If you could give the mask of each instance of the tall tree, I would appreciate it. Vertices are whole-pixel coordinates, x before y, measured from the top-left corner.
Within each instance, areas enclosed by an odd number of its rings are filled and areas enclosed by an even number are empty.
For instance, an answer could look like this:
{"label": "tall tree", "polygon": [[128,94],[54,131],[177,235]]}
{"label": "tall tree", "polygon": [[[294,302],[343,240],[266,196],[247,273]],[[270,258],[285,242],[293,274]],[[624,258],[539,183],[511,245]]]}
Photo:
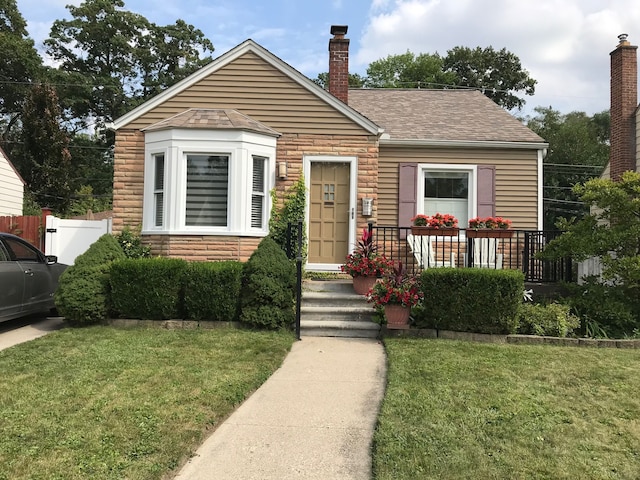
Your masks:
{"label": "tall tree", "polygon": [[443,63],[445,71],[455,74],[456,80],[456,85],[465,86],[481,89],[483,93],[505,109],[510,110],[516,108],[520,110],[526,101],[519,97],[515,94],[521,92],[527,95],[534,95],[536,80],[530,78],[529,74],[522,66],[518,57],[504,48],[498,51],[490,47],[482,48],[478,47],[474,49],[458,46],[448,51]]}
{"label": "tall tree", "polygon": [[29,91],[30,83],[37,79],[41,71],[42,65],[42,60],[35,49],[33,40],[29,37],[26,28],[26,23],[19,11],[16,4],[16,0],[4,0],[0,5],[0,52],[2,52],[2,61],[0,61],[0,121],[3,127],[1,134],[2,140],[6,140],[6,136],[9,130],[18,122],[25,99]]}
{"label": "tall tree", "polygon": [[559,218],[580,218],[589,213],[588,206],[583,203],[573,189],[576,184],[580,184],[601,174],[609,156],[609,114],[605,111],[590,117],[583,112],[574,112],[563,114],[551,108],[537,107],[535,116],[526,120],[527,126],[550,143],[545,161],[543,178],[544,192],[544,224],[546,229],[554,229]]}
{"label": "tall tree", "polygon": [[448,86],[455,85],[455,76],[443,69],[443,60],[439,54],[427,54],[423,53],[415,55],[408,50],[405,54],[390,55],[385,58],[373,62],[368,66],[365,86],[372,88],[441,88]]}
{"label": "tall tree", "polygon": [[87,0],[78,6],[68,5],[72,20],[55,20],[49,37],[45,42],[47,53],[60,63],[60,70],[73,75],[75,91],[86,94],[85,102],[76,101],[69,105],[78,117],[84,117],[87,122],[94,120],[99,126],[120,116],[150,96],[180,80],[210,60],[210,57],[199,58],[214,49],[212,43],[205,38],[202,32],[180,20],[173,25],[163,27],[154,24],[141,15],[126,10],[123,0]]}
{"label": "tall tree", "polygon": [[[349,73],[348,80],[348,84],[350,88],[362,88],[365,82],[365,78],[358,74]],[[329,90],[329,76],[328,72],[321,72],[313,81],[313,82],[325,89]]]}
{"label": "tall tree", "polygon": [[33,86],[24,107],[22,136],[24,152],[30,163],[30,167],[25,171],[29,174],[25,179],[38,204],[42,206],[49,206],[55,213],[64,214],[69,206],[73,189],[71,162],[71,158],[68,146],[69,142],[66,133],[60,129],[60,110],[56,92],[50,85],[38,84]]}

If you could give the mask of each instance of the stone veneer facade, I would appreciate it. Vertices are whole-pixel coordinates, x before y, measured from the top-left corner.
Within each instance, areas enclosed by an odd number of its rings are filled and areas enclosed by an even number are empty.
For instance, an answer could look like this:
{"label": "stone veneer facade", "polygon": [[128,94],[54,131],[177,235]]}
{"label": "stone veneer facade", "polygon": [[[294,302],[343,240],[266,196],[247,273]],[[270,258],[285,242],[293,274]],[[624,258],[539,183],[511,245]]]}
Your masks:
{"label": "stone veneer facade", "polygon": [[[376,136],[307,135],[295,134],[285,134],[277,140],[276,162],[286,161],[288,166],[288,179],[275,181],[278,198],[282,199],[282,193],[297,181],[302,171],[303,159],[304,155],[321,155],[354,156],[358,157],[357,231],[362,231],[370,220],[375,222],[378,191],[378,144]],[[115,148],[114,173],[113,222],[114,233],[120,232],[124,227],[138,228],[142,223],[145,142],[144,133],[138,130],[122,129],[117,132]],[[143,235],[143,242],[151,247],[152,254],[201,261],[232,260],[246,261],[263,237],[204,235]],[[374,209],[372,217],[362,217],[361,212],[361,201],[363,197],[374,198]]]}

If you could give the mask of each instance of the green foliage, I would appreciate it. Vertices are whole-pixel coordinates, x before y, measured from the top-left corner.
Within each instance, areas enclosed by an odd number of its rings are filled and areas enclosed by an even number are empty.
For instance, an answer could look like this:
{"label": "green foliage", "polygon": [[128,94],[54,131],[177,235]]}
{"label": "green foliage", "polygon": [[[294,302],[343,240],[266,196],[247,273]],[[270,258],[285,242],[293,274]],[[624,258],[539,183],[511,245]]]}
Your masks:
{"label": "green foliage", "polygon": [[414,310],[413,314],[416,325],[421,328],[433,328],[458,331],[481,333],[506,334],[515,333],[517,326],[517,315],[524,288],[524,276],[522,272],[513,270],[473,269],[469,268],[458,269],[438,268],[440,269],[426,269],[422,274],[420,279],[424,296],[422,307]]}
{"label": "green foliage", "polygon": [[588,206],[582,203],[572,187],[600,175],[609,158],[609,131],[610,117],[608,112],[597,113],[590,117],[583,112],[572,112],[564,115],[550,107],[537,107],[535,116],[527,119],[527,126],[549,143],[549,150],[545,160],[543,184],[545,201],[544,216],[544,229],[555,229],[558,221],[561,217],[569,218],[574,217],[580,218],[589,213]]}
{"label": "green foliage", "polygon": [[239,304],[243,267],[241,263],[233,261],[223,262],[193,262],[189,264],[184,274],[184,299],[186,319],[224,321],[234,321],[238,319],[239,313]]}
{"label": "green foliage", "polygon": [[[362,88],[365,82],[365,78],[360,75],[356,73],[349,73],[348,78],[348,84],[349,88]],[[312,81],[323,88],[327,90],[329,89],[329,76],[328,72],[322,72],[314,79]]]}
{"label": "green foliage", "polygon": [[385,58],[373,62],[368,66],[365,86],[369,88],[442,88],[447,85],[455,85],[456,78],[454,74],[445,71],[442,57],[437,53],[432,55],[423,53],[416,55],[408,51],[403,54],[389,55]]}
{"label": "green foliage", "polygon": [[40,206],[35,199],[34,195],[30,191],[27,187],[24,191],[23,206],[23,215],[28,216],[36,216],[42,214],[42,210]]}
{"label": "green foliage", "polygon": [[566,300],[575,312],[582,320],[583,328],[580,333],[589,337],[605,337],[620,338],[633,332],[634,328],[640,327],[640,298],[634,296],[622,285],[610,285],[601,283],[594,277],[589,277],[583,285],[567,285],[570,294]]}
{"label": "green foliage", "polygon": [[295,319],[294,312],[295,264],[287,259],[286,255],[280,246],[271,237],[265,237],[244,266],[241,301],[241,321],[254,326],[272,329],[289,328]]}
{"label": "green foliage", "polygon": [[150,319],[154,320],[183,318],[183,295],[182,280],[187,267],[187,262],[181,259],[157,257],[159,258],[127,259],[112,263],[110,281],[114,309],[121,318]]}
{"label": "green foliage", "polygon": [[74,266],[81,267],[100,265],[106,263],[116,260],[124,259],[125,255],[123,252],[114,236],[110,234],[104,234],[95,242],[82,254],[77,257],[74,262]]}
{"label": "green foliage", "polygon": [[118,233],[115,237],[127,258],[147,258],[151,255],[149,246],[142,244],[139,232],[139,229],[132,231],[129,226],[125,226],[119,235]]}
{"label": "green foliage", "polygon": [[580,319],[576,316],[570,313],[570,306],[557,303],[544,304],[524,303],[520,305],[518,313],[518,333],[544,336],[565,337],[580,327]]}
{"label": "green foliage", "polygon": [[99,323],[109,317],[109,275],[110,263],[103,263],[94,265],[86,264],[82,266],[73,265],[65,270],[59,280],[59,284],[54,297],[57,310],[71,326],[81,326]]}
{"label": "green foliage", "polygon": [[302,242],[303,257],[306,257],[307,246],[306,229],[304,224],[306,200],[306,189],[304,179],[301,174],[300,177],[283,196],[282,207],[278,208],[278,197],[275,189],[271,191],[272,207],[269,223],[269,236],[286,252],[288,248],[292,252],[297,252],[296,234],[292,234],[287,246],[287,232],[288,224],[291,223],[297,226],[298,220],[303,220],[302,233],[303,237]]}
{"label": "green foliage", "polygon": [[82,185],[74,194],[67,213],[71,216],[85,215],[90,212],[94,213],[109,210],[111,207],[111,200],[110,195],[108,198],[94,196],[92,185]]}

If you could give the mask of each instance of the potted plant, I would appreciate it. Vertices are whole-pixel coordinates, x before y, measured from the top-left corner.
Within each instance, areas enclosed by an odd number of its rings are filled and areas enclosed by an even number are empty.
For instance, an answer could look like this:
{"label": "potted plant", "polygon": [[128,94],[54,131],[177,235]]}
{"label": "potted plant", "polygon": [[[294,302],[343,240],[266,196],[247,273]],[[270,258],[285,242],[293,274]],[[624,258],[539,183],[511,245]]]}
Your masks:
{"label": "potted plant", "polygon": [[389,263],[383,255],[379,255],[377,245],[373,244],[372,234],[364,228],[362,236],[357,245],[356,250],[346,256],[346,262],[341,267],[342,272],[346,273],[352,276],[354,289],[358,294],[363,295],[367,293],[375,283],[377,279],[386,273],[389,269]]}
{"label": "potted plant", "polygon": [[431,216],[419,214],[412,218],[412,234],[417,235],[429,235],[450,236],[454,236],[458,234],[458,221],[454,215],[437,213]]}
{"label": "potted plant", "polygon": [[407,275],[401,261],[398,265],[393,267],[393,272],[374,284],[367,296],[367,301],[374,303],[374,308],[383,308],[387,324],[387,328],[392,329],[405,329],[409,328],[409,318],[411,309],[424,297],[417,277],[412,275]]}
{"label": "potted plant", "polygon": [[469,220],[469,227],[466,232],[467,238],[508,238],[513,235],[513,231],[510,229],[513,221],[500,217],[477,217]]}

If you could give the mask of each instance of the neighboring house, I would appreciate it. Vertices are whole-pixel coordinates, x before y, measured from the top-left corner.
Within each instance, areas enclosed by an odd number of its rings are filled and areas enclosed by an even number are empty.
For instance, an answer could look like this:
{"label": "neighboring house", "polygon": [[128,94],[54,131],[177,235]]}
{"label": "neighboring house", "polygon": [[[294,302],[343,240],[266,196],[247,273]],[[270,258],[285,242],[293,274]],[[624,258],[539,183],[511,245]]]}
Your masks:
{"label": "neighboring house", "polygon": [[[333,26],[329,43],[329,93],[252,40],[247,40],[182,81],[116,120],[111,127],[116,131],[114,178],[114,230],[141,225],[144,240],[151,245],[153,253],[196,260],[246,259],[268,232],[268,220],[272,207],[269,193],[274,187],[279,197],[303,173],[308,189],[307,219],[309,244],[307,269],[336,270],[368,222],[390,226],[408,226],[415,213],[453,212],[465,227],[467,219],[480,215],[499,215],[512,219],[516,229],[540,229],[542,225],[542,163],[547,146],[544,140],[479,92],[467,90],[348,90],[348,41],[345,26]],[[373,202],[371,212],[363,211],[364,198]]]}
{"label": "neighboring house", "polygon": [[627,38],[627,34],[618,35],[619,43],[615,50],[611,52],[611,77],[610,89],[611,99],[610,114],[611,118],[610,137],[610,159],[601,177],[619,180],[623,172],[631,170],[640,172],[640,109],[638,103],[638,81],[637,46],[631,45]]}
{"label": "neighboring house", "polygon": [[21,216],[23,212],[24,181],[13,165],[4,151],[0,147],[0,216]]}

